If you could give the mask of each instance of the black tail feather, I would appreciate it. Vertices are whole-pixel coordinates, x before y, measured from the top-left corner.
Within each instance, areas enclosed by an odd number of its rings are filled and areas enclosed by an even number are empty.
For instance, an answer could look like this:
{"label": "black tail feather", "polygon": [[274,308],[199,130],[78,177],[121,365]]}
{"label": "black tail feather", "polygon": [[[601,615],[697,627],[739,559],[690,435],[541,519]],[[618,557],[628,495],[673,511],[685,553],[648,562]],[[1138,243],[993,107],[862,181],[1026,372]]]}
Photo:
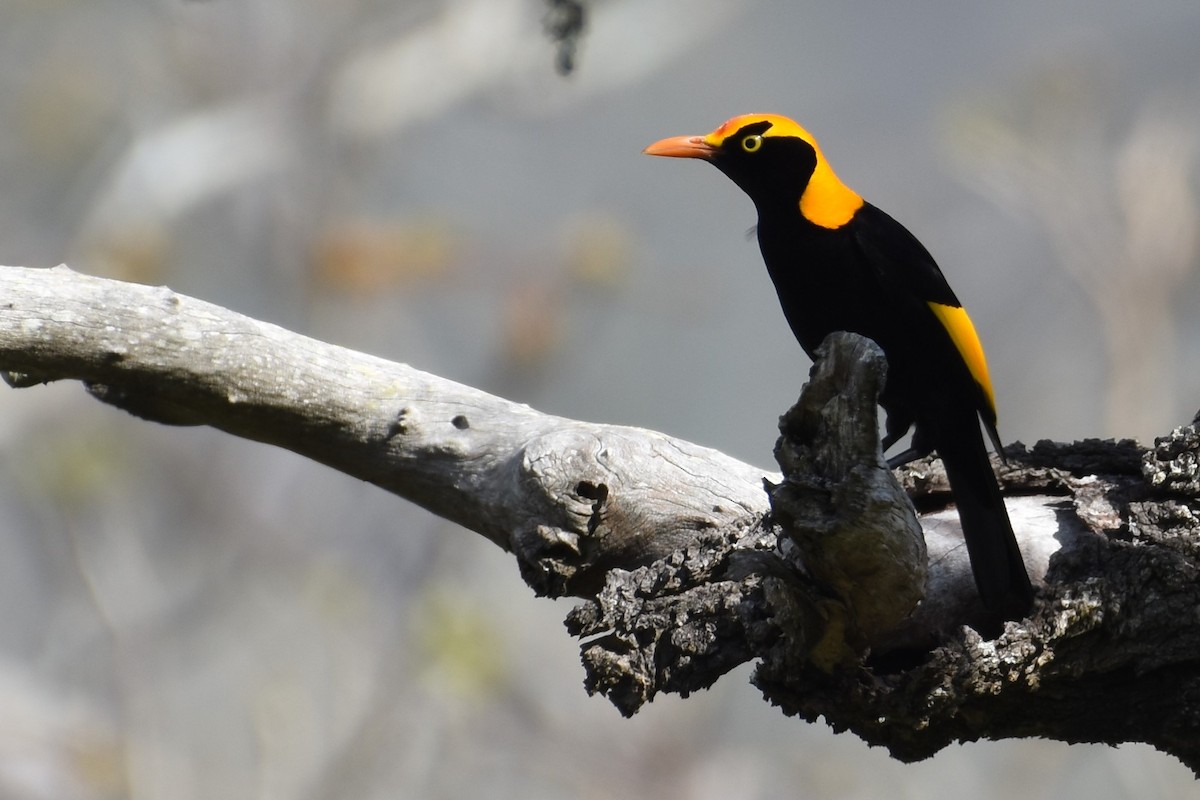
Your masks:
{"label": "black tail feather", "polygon": [[970,428],[943,424],[937,438],[936,449],[944,464],[958,510],[976,584],[985,609],[1005,619],[1019,619],[1026,616],[1032,604],[1033,590],[976,420],[973,413]]}

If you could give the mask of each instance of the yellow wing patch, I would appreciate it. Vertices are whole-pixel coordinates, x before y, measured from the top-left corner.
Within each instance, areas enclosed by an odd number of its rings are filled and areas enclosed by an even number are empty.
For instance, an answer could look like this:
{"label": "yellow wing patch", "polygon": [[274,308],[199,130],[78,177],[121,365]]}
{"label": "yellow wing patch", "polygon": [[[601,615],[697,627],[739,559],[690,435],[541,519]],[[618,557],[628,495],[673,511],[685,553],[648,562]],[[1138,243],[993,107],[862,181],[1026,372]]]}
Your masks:
{"label": "yellow wing patch", "polygon": [[992,416],[996,415],[994,394],[982,345],[971,320],[963,307],[946,305],[934,302],[927,302],[930,308],[949,334],[956,348],[966,364],[972,376],[983,392]]}

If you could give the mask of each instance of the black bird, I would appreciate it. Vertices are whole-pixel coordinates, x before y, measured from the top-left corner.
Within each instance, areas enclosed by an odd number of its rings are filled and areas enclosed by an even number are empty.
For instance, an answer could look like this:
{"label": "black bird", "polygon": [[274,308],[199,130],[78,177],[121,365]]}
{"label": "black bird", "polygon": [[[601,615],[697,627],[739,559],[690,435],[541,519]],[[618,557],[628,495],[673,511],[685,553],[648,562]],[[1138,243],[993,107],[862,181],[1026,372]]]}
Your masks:
{"label": "black bird", "polygon": [[758,211],[757,237],[763,257],[791,330],[810,357],[825,336],[834,331],[855,332],[874,340],[885,352],[890,368],[880,401],[887,413],[885,451],[913,428],[912,446],[888,461],[893,468],[936,450],[944,464],[958,510],[977,588],[986,610],[1006,620],[1023,618],[1032,604],[1032,589],[990,461],[980,427],[981,418],[995,448],[1000,453],[994,397],[983,349],[971,320],[926,248],[903,226],[842,183],[826,161],[815,139],[797,123],[780,115],[754,114],[733,117],[708,135],[672,137],[646,147],[645,154],[702,159],[711,162],[749,195]]}

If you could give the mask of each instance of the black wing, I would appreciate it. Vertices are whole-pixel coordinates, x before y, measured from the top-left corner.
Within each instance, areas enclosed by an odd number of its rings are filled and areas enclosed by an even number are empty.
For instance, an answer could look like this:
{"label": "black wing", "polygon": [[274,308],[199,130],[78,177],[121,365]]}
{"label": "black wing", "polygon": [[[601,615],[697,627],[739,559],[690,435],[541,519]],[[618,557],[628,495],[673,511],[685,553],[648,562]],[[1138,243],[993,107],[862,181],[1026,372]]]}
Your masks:
{"label": "black wing", "polygon": [[895,290],[909,292],[923,302],[935,302],[946,306],[961,307],[960,303],[932,256],[916,237],[889,215],[869,203],[864,203],[854,217],[855,242],[876,271],[881,284]]}
{"label": "black wing", "polygon": [[[865,202],[854,219],[854,239],[874,277],[895,302],[907,304],[911,313],[922,315],[927,320],[936,319],[940,330],[964,367],[977,391],[976,407],[997,453],[1003,455],[996,426],[997,419],[994,398],[982,347],[973,325],[931,254],[904,226],[873,205]],[[941,307],[936,310],[930,303]]]}

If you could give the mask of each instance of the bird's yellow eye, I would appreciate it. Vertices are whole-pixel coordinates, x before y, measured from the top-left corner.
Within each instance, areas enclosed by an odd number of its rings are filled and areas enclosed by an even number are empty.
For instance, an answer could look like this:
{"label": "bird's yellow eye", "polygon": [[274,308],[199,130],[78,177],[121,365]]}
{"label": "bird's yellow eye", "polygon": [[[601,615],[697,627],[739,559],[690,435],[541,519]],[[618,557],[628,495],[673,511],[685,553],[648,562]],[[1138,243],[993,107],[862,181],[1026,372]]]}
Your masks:
{"label": "bird's yellow eye", "polygon": [[763,141],[763,137],[760,135],[748,135],[742,139],[741,144],[743,150],[748,153],[753,153],[757,151],[761,148]]}

